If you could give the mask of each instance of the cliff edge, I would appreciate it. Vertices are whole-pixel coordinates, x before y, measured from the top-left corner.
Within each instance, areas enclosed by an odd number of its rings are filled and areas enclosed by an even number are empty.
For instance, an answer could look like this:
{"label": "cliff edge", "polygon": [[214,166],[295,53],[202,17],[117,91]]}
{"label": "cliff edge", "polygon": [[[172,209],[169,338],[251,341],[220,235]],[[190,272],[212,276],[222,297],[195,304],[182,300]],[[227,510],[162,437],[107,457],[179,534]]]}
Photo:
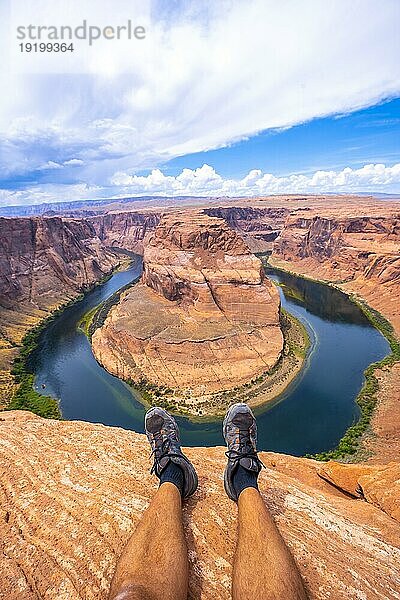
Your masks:
{"label": "cliff edge", "polygon": [[[118,556],[157,487],[157,480],[149,474],[148,444],[144,436],[128,431],[88,423],[46,420],[26,412],[2,412],[0,423],[0,463],[2,484],[0,488],[0,526],[1,530],[0,577],[3,597],[11,600],[105,600]],[[260,490],[282,534],[292,551],[306,584],[311,600],[341,600],[345,599],[392,600],[399,597],[400,584],[399,463],[378,466],[327,464],[278,454],[260,453],[266,468],[260,476]],[[199,491],[185,504],[184,517],[190,560],[190,599],[223,600],[230,598],[231,570],[235,541],[236,505],[225,496],[223,489],[224,448],[189,448],[186,452],[198,470],[200,482]]]}
{"label": "cliff edge", "polygon": [[[345,292],[354,296],[361,302],[380,312],[389,322],[388,331],[393,327],[393,335],[400,339],[400,305],[398,300],[400,291],[400,215],[398,203],[393,206],[377,203],[376,206],[366,207],[361,204],[356,212],[354,205],[338,210],[336,206],[300,211],[289,216],[281,233],[276,241],[270,262],[274,265],[308,277],[321,279],[334,284]],[[392,366],[386,366],[375,373],[379,384],[377,407],[372,418],[372,433],[363,438],[363,446],[371,455],[370,462],[385,461],[400,455],[400,362],[396,361]]]}
{"label": "cliff edge", "polygon": [[93,225],[87,220],[70,219],[59,217],[0,218],[0,408],[11,400],[16,388],[14,380],[10,373],[11,363],[18,353],[18,348],[25,333],[62,304],[74,298],[82,291],[94,284],[119,264],[121,257],[105,247],[99,238]]}

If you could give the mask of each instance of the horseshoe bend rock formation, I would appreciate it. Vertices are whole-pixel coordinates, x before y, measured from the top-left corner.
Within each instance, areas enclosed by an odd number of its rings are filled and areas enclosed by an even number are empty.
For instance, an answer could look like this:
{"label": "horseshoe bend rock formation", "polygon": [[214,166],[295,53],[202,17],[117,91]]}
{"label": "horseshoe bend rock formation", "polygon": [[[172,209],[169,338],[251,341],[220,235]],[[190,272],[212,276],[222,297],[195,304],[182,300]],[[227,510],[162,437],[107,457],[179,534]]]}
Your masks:
{"label": "horseshoe bend rock formation", "polygon": [[222,220],[197,211],[186,211],[164,215],[145,248],[143,277],[141,282],[126,292],[117,306],[112,309],[103,326],[94,333],[92,341],[95,356],[109,371],[123,378],[138,381],[143,378],[152,383],[190,392],[194,397],[241,385],[271,368],[278,360],[284,344],[279,321],[279,295],[272,283],[265,278],[260,260],[251,253],[241,237]]}
{"label": "horseshoe bend rock formation", "polygon": [[[0,412],[0,464],[2,485],[0,489],[0,530],[2,550],[0,554],[0,576],[2,597],[13,600],[105,600],[118,557],[157,488],[157,481],[149,472],[148,444],[144,436],[126,430],[87,423],[47,420],[26,412]],[[352,472],[353,466],[327,464],[322,480],[317,473],[320,462],[271,453],[260,453],[266,468],[260,473],[260,490],[280,531],[291,550],[306,584],[310,600],[394,600],[400,596],[400,524],[393,509],[398,494],[399,462],[378,469]],[[186,449],[199,474],[199,489],[184,506],[184,523],[189,552],[191,600],[229,600],[236,532],[237,506],[226,497],[223,488],[224,448],[202,448]],[[366,498],[354,498],[334,486],[352,491],[352,480],[360,482]]]}

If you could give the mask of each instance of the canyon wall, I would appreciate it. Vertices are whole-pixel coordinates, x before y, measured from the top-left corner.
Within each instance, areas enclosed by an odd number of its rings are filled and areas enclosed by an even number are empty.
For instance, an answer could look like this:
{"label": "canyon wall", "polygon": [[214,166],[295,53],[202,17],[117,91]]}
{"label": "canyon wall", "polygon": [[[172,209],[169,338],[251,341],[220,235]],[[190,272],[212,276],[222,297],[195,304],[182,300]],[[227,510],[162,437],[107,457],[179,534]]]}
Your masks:
{"label": "canyon wall", "polygon": [[2,308],[15,308],[16,304],[30,303],[40,308],[46,309],[85,287],[90,285],[110,270],[116,264],[116,256],[105,248],[91,223],[85,220],[70,220],[57,217],[50,218],[24,218],[12,219],[0,218],[0,268],[2,275],[0,286],[0,301]]}
{"label": "canyon wall", "polygon": [[146,236],[153,232],[159,222],[161,214],[157,212],[113,212],[93,217],[89,219],[95,230],[98,237],[104,245],[122,248],[141,254],[143,253],[143,242]]}
{"label": "canyon wall", "polygon": [[[366,207],[361,203],[356,207],[343,206],[339,209],[334,206],[327,207],[316,212],[308,211],[301,215],[301,211],[289,216],[280,236],[276,239],[271,260],[272,264],[309,277],[334,283],[347,293],[353,294],[384,315],[394,327],[396,334],[400,337],[400,205],[387,206],[379,203]],[[370,457],[368,461],[387,460],[400,455],[400,363],[396,362],[391,368],[385,367],[376,373],[379,385],[377,406],[371,421],[371,431],[364,436],[362,443],[364,449]]]}
{"label": "canyon wall", "polygon": [[276,363],[282,350],[283,340],[279,322],[279,296],[274,286],[265,278],[260,260],[252,254],[239,235],[221,219],[208,216],[200,211],[188,211],[164,215],[145,247],[143,281],[126,292],[117,306],[112,309],[103,327],[95,332],[92,340],[95,357],[111,372],[126,379],[139,381],[143,378],[157,385],[181,390],[191,396],[200,396],[240,385],[268,370]]}
{"label": "canyon wall", "polygon": [[60,305],[97,281],[119,263],[122,258],[106,248],[97,235],[94,226],[86,220],[65,219],[60,217],[40,218],[0,218],[0,406],[9,399],[14,390],[13,380],[9,372],[11,363],[18,351],[18,345],[27,330],[47,315],[49,311]]}
{"label": "canyon wall", "polygon": [[339,210],[336,214],[324,214],[324,210],[317,214],[293,214],[289,216],[281,233],[275,242],[272,259],[277,265],[281,260],[287,263],[288,268],[312,277],[340,284],[343,289],[360,295],[372,306],[384,314],[400,333],[400,311],[398,297],[400,290],[400,213],[388,214],[381,208],[381,214],[370,215],[363,213],[361,205],[358,215],[342,216]]}
{"label": "canyon wall", "polygon": [[[272,207],[262,208],[247,206],[223,206],[219,207],[204,208],[203,212],[212,217],[217,217],[223,220],[242,237],[249,248],[253,252],[263,252],[272,250],[274,241],[280,233],[291,210],[285,207]],[[111,212],[91,217],[90,221],[94,226],[99,239],[106,245],[124,248],[142,254],[144,250],[144,239],[152,234],[159,222],[162,214],[180,212],[176,207],[154,211],[131,211]]]}
{"label": "canyon wall", "polygon": [[283,207],[271,207],[263,208],[247,206],[230,206],[205,209],[204,212],[211,216],[222,218],[227,222],[229,226],[236,230],[244,240],[252,252],[262,252],[271,251],[275,240],[283,229],[286,219],[290,212],[289,208]]}
{"label": "canyon wall", "polygon": [[[29,412],[2,413],[0,424],[0,466],[2,481],[0,489],[0,532],[2,543],[0,558],[1,595],[10,600],[106,600],[117,559],[157,488],[157,479],[150,475],[149,447],[145,436],[121,429],[81,422],[43,420]],[[400,584],[399,463],[372,467],[329,464],[323,467],[315,461],[270,453],[260,453],[264,466],[259,479],[261,493],[282,535],[292,552],[305,582],[310,600],[394,600],[399,597]],[[185,449],[199,473],[199,490],[184,505],[183,514],[190,564],[189,597],[193,600],[229,600],[236,535],[237,506],[228,499],[223,490],[224,448],[202,448]]]}

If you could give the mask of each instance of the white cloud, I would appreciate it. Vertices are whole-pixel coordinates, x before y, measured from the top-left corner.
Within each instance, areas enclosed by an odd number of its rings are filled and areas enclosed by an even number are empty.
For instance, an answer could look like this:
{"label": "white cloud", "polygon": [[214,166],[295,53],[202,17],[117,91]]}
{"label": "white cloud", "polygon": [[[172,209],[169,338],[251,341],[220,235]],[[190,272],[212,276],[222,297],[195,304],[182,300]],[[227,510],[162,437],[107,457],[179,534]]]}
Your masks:
{"label": "white cloud", "polygon": [[52,161],[50,160],[43,164],[38,167],[38,170],[41,171],[47,170],[62,169],[63,167],[64,166],[54,161]]}
{"label": "white cloud", "polygon": [[108,186],[90,186],[85,184],[67,185],[45,184],[21,191],[0,190],[0,205],[36,204],[46,202],[134,196],[221,196],[225,197],[258,196],[274,194],[321,193],[348,193],[367,192],[400,193],[400,162],[391,166],[380,164],[368,164],[358,169],[347,167],[340,171],[317,171],[308,175],[295,174],[284,177],[278,177],[270,173],[264,173],[260,170],[251,170],[243,179],[225,179],[206,163],[199,169],[184,169],[176,176],[165,175],[160,169],[155,169],[147,176],[130,175],[123,172],[117,172],[111,179]]}
{"label": "white cloud", "polygon": [[132,176],[122,172],[116,172],[110,181],[113,185],[121,187],[135,194],[158,194],[163,193],[167,195],[178,195],[205,194],[208,192],[212,195],[215,191],[223,187],[224,183],[223,178],[210,166],[205,164],[200,168],[193,170],[185,168],[177,177],[165,176],[160,169],[155,169],[147,176]]}
{"label": "white cloud", "polygon": [[[104,185],[115,172],[127,172],[154,167],[173,157],[223,146],[266,129],[288,127],[321,116],[351,111],[399,93],[400,89],[398,24],[400,7],[398,0],[336,0],[332,2],[313,0],[287,0],[284,4],[273,0],[222,0],[218,2],[182,2],[178,11],[168,12],[164,3],[153,0],[153,18],[141,51],[125,42],[123,53],[110,51],[118,42],[102,45],[89,56],[82,56],[87,72],[68,76],[55,74],[23,75],[2,68],[1,88],[8,91],[0,97],[0,123],[3,173],[12,175],[30,172],[51,161],[74,167],[73,176],[92,185]],[[186,186],[202,185],[206,190],[215,186],[214,175],[200,170],[193,183],[191,175]],[[124,14],[129,15],[130,0],[118,0],[118,23]],[[3,18],[1,36],[8,40],[7,18]],[[109,10],[109,0],[98,0],[97,5]],[[254,173],[248,176],[258,180]]]}
{"label": "white cloud", "polygon": [[353,192],[372,191],[387,191],[392,193],[396,190],[400,191],[400,162],[392,166],[386,166],[382,164],[368,164],[358,169],[347,167],[340,171],[317,171],[311,175],[295,174],[283,177],[278,177],[260,170],[251,170],[243,179],[224,179],[211,167],[205,164],[200,168],[193,170],[185,169],[176,177],[164,175],[159,169],[155,169],[147,176],[137,176],[119,172],[111,178],[111,184],[120,187],[122,192],[128,195],[188,195],[221,196],[251,196],[269,194],[292,193]]}
{"label": "white cloud", "polygon": [[0,189],[0,206],[32,205],[52,202],[75,201],[79,200],[92,199],[104,197],[106,190],[98,186],[83,184],[66,185],[58,184],[41,184],[22,190],[17,191],[5,189]]}
{"label": "white cloud", "polygon": [[73,158],[66,161],[64,161],[63,165],[66,166],[82,166],[84,163],[85,162],[79,159]]}

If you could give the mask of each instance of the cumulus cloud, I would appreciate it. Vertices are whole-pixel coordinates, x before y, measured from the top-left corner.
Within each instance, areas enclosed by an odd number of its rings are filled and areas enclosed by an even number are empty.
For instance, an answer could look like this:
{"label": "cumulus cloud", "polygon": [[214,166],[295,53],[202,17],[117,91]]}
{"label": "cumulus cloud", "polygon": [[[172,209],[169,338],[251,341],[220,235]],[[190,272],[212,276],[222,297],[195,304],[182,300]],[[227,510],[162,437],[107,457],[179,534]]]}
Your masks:
{"label": "cumulus cloud", "polygon": [[[21,74],[3,68],[0,83],[5,92],[0,99],[0,125],[3,174],[10,176],[28,173],[51,161],[74,168],[70,178],[97,186],[106,185],[115,172],[128,173],[157,166],[176,156],[221,147],[264,130],[289,127],[321,116],[349,112],[398,94],[400,90],[398,59],[400,52],[400,37],[397,31],[400,5],[398,0],[337,0],[330,2],[287,0],[284,4],[271,0],[230,0],[178,3],[179,10],[165,10],[165,3],[154,0],[146,40],[135,46],[128,42],[113,42],[113,52],[107,43],[94,49],[92,54],[78,55],[86,74]],[[182,188],[199,185],[206,190],[219,186],[218,175],[201,170],[194,176],[182,172]],[[119,24],[123,15],[130,16],[131,0],[116,0]],[[110,15],[108,0],[98,0],[95,10]],[[2,38],[8,40],[9,30],[6,15],[2,20]],[[244,187],[261,180],[256,173],[251,173]],[[42,0],[41,4],[52,6],[52,0]],[[173,185],[161,177],[163,186]],[[54,177],[63,177],[55,168]],[[6,0],[2,7],[13,2]]]}
{"label": "cumulus cloud", "polygon": [[160,169],[155,169],[147,176],[132,176],[122,172],[117,172],[111,179],[111,184],[131,190],[134,193],[145,194],[143,193],[158,194],[163,193],[167,195],[171,194],[178,195],[204,194],[208,192],[213,195],[215,191],[222,188],[224,184],[224,179],[210,166],[205,164],[200,168],[193,170],[186,168],[176,177],[164,175]]}
{"label": "cumulus cloud", "polygon": [[15,206],[28,204],[30,205],[54,202],[72,201],[99,198],[105,197],[106,190],[99,186],[83,184],[43,184],[33,186],[23,190],[18,190],[0,189],[0,206]]}
{"label": "cumulus cloud", "polygon": [[175,177],[163,174],[161,170],[155,169],[147,176],[139,176],[118,172],[111,178],[111,184],[120,187],[124,192],[134,195],[173,195],[224,196],[249,196],[269,194],[292,193],[313,193],[336,192],[389,191],[400,190],[400,162],[392,166],[386,166],[382,164],[368,164],[358,169],[347,167],[340,171],[317,171],[309,175],[295,174],[283,177],[278,177],[270,173],[264,173],[260,170],[251,170],[243,179],[224,179],[210,166],[206,164],[195,170],[183,169],[181,173]]}
{"label": "cumulus cloud", "polygon": [[168,196],[243,197],[281,194],[314,193],[348,193],[367,192],[400,193],[400,162],[391,166],[380,164],[368,164],[358,169],[347,167],[340,171],[317,171],[308,175],[296,174],[280,177],[257,170],[252,170],[242,179],[225,179],[210,166],[206,164],[196,169],[184,169],[176,176],[165,175],[160,169],[153,169],[148,176],[137,176],[122,172],[115,172],[107,186],[92,186],[85,184],[65,185],[43,184],[21,191],[0,190],[0,205],[36,204],[44,202],[137,196]]}

